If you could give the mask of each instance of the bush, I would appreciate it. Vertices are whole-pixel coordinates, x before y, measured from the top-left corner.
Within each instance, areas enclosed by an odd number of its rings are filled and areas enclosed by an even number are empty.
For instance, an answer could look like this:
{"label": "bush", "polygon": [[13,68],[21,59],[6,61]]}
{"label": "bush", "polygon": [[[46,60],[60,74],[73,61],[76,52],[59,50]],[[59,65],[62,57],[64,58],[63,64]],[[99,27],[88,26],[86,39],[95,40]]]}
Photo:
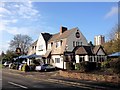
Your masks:
{"label": "bush", "polygon": [[22,69],[22,71],[29,71],[29,66],[27,64],[23,64]]}
{"label": "bush", "polygon": [[66,62],[66,69],[69,70],[74,70],[75,69],[75,65],[74,67],[73,62]]}
{"label": "bush", "polygon": [[86,72],[91,71],[96,69],[96,62],[82,62],[81,64],[80,62],[80,67],[82,71]]}
{"label": "bush", "polygon": [[96,69],[99,70],[101,69],[101,63],[96,63]]}
{"label": "bush", "polygon": [[110,68],[110,60],[105,60],[107,61],[102,62],[101,67],[104,68]]}
{"label": "bush", "polygon": [[16,69],[16,66],[13,62],[10,67],[10,69]]}
{"label": "bush", "polygon": [[76,63],[75,66],[75,70],[80,70],[80,63]]}
{"label": "bush", "polygon": [[111,61],[110,64],[111,68],[113,68],[113,70],[115,73],[119,73],[120,75],[120,58],[117,60]]}
{"label": "bush", "polygon": [[76,70],[80,70],[82,72],[87,72],[92,71],[98,69],[96,70],[101,69],[101,64],[99,63],[94,62],[90,62],[84,61],[86,62],[77,63],[75,64],[75,68]]}

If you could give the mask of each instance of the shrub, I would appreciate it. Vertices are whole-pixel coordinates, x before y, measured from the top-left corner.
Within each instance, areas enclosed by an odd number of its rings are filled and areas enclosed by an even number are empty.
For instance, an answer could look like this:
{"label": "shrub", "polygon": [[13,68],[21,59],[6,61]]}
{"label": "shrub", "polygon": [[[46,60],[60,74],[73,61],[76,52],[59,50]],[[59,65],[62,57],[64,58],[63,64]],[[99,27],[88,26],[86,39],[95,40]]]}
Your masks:
{"label": "shrub", "polygon": [[96,69],[96,62],[83,62],[81,63],[80,64],[80,69],[85,72],[91,71]]}
{"label": "shrub", "polygon": [[120,58],[117,60],[111,61],[110,64],[111,68],[113,68],[113,70],[115,73],[119,73],[120,75]]}
{"label": "shrub", "polygon": [[96,70],[101,69],[101,64],[99,63],[94,62],[90,62],[84,61],[86,62],[77,63],[75,64],[75,68],[76,70],[80,70],[82,72],[87,72],[92,71],[98,69]]}
{"label": "shrub", "polygon": [[29,66],[27,64],[23,64],[22,69],[22,71],[29,71]]}
{"label": "shrub", "polygon": [[101,63],[96,63],[96,69],[99,70],[101,69]]}
{"label": "shrub", "polygon": [[102,62],[101,67],[104,68],[110,68],[110,60],[105,60],[107,61]]}
{"label": "shrub", "polygon": [[75,66],[75,70],[80,70],[80,63],[76,63]]}
{"label": "shrub", "polygon": [[74,67],[73,62],[66,62],[66,69],[69,70],[74,70],[75,66]]}
{"label": "shrub", "polygon": [[10,69],[15,69],[16,67],[17,66],[13,63],[12,62]]}

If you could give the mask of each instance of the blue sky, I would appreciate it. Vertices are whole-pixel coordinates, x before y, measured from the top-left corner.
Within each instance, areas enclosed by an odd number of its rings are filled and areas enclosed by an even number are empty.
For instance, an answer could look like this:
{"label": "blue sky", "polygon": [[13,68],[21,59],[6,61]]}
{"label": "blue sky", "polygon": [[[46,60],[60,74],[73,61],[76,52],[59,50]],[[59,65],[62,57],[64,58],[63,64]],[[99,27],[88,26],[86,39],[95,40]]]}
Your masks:
{"label": "blue sky", "polygon": [[40,32],[48,32],[53,34],[54,33],[58,33],[60,29],[60,26],[65,26],[69,29],[76,27],[78,27],[88,41],[92,41],[94,44],[94,36],[97,35],[105,35],[107,39],[107,34],[113,29],[117,23],[118,25],[118,3],[116,2],[70,2],[45,2],[46,3],[40,2],[33,2],[27,1],[29,2],[1,2],[0,5],[0,21],[3,21],[1,22],[0,23],[0,36],[2,35],[0,43],[0,52],[8,49],[10,40],[13,39],[14,35],[19,34],[26,34],[32,37],[34,41],[38,38]]}

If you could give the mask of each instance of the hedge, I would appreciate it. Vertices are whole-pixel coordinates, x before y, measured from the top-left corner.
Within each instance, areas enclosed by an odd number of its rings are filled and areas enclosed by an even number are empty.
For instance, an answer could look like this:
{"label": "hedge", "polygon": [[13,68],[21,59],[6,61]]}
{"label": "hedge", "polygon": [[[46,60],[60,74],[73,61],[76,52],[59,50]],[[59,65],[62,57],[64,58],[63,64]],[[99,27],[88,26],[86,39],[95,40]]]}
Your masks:
{"label": "hedge", "polygon": [[96,62],[90,62],[84,61],[86,62],[76,63],[75,65],[75,69],[78,70],[82,71],[83,72],[87,72],[92,71],[97,69],[101,69],[101,64]]}

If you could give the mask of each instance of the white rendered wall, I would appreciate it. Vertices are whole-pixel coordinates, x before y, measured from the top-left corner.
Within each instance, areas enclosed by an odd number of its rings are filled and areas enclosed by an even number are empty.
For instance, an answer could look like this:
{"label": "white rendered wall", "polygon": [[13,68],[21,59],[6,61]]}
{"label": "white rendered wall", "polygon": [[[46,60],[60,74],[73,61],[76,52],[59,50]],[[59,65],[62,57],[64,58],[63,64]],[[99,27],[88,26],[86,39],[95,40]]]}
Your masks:
{"label": "white rendered wall", "polygon": [[[36,55],[45,55],[46,51],[46,44],[44,39],[42,35],[40,34],[42,33],[40,33],[37,44],[36,51]],[[40,49],[39,47],[42,45],[43,46],[41,50]],[[42,50],[43,50],[43,51],[42,52]]]}

